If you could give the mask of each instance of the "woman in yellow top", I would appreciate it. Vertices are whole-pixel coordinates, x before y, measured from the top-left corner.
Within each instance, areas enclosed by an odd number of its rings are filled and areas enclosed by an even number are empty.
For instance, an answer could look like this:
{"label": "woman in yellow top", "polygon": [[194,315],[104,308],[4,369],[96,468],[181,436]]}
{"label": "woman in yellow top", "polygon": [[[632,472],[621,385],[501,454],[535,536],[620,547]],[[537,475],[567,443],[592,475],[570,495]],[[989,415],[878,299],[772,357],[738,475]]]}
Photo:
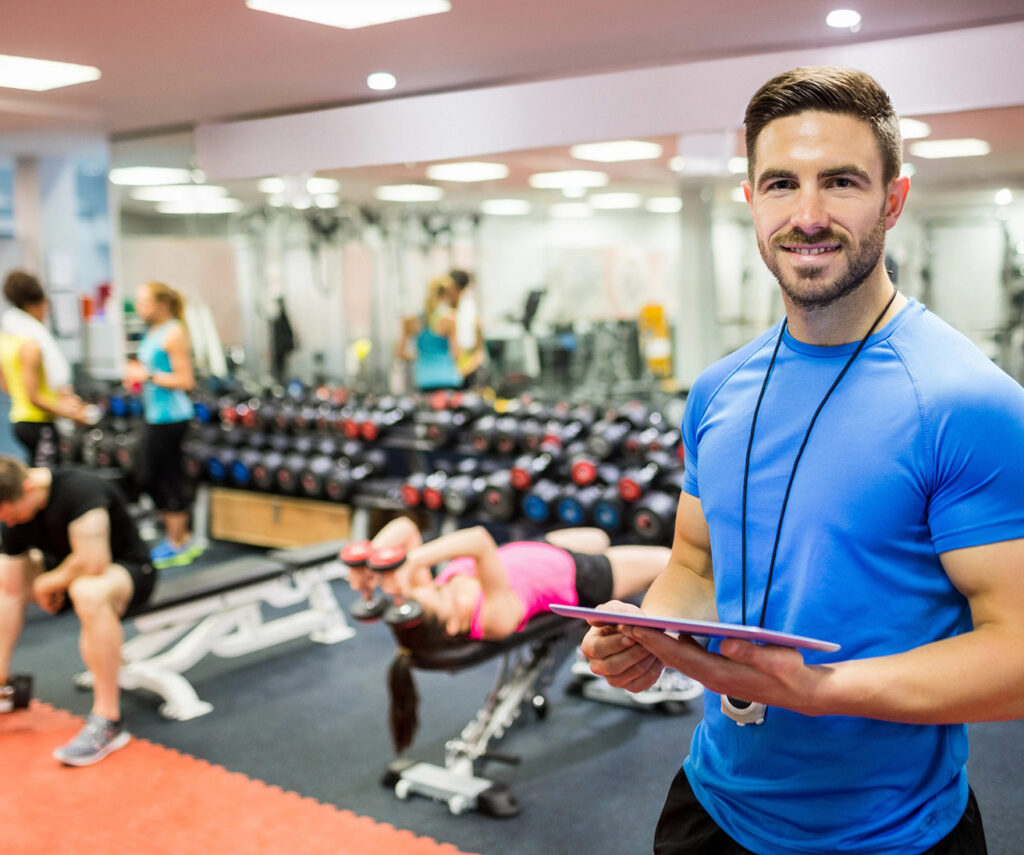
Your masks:
{"label": "woman in yellow top", "polygon": [[85,403],[63,386],[56,391],[51,387],[47,370],[47,349],[56,347],[50,336],[46,341],[41,334],[33,334],[33,330],[46,330],[42,325],[47,313],[48,301],[37,278],[23,271],[13,271],[4,282],[4,295],[13,308],[8,313],[18,313],[19,324],[8,324],[5,315],[4,332],[0,333],[0,369],[5,389],[11,398],[10,419],[15,437],[26,448],[29,466],[51,466],[59,463],[57,436],[53,424],[54,418],[60,416],[84,423],[88,420]]}

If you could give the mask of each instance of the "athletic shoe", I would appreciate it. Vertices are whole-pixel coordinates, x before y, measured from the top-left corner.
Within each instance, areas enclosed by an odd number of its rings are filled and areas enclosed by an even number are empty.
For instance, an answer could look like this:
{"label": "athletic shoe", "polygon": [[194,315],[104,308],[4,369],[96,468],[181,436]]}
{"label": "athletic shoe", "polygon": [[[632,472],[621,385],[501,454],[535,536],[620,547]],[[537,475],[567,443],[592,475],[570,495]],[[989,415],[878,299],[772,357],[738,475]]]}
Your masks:
{"label": "athletic shoe", "polygon": [[177,547],[165,540],[151,551],[151,562],[156,569],[187,565],[204,552],[204,548],[193,539],[190,539],[183,544]]}
{"label": "athletic shoe", "polygon": [[703,694],[704,690],[703,685],[678,671],[669,668],[665,668],[656,683],[648,691],[657,692],[663,695],[668,699],[684,701],[696,698]]}
{"label": "athletic shoe", "polygon": [[109,754],[125,746],[130,741],[130,734],[125,730],[122,721],[113,722],[94,713],[88,717],[84,727],[70,742],[54,751],[53,757],[66,765],[83,766],[97,763]]}

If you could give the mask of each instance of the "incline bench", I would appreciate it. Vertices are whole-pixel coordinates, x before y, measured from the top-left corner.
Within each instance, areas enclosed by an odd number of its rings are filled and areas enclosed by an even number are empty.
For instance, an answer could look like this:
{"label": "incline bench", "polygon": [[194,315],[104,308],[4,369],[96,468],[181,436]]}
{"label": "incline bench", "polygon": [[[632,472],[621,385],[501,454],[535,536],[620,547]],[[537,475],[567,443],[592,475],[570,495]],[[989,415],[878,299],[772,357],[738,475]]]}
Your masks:
{"label": "incline bench", "polygon": [[[331,645],[354,636],[329,582],[344,577],[348,569],[336,559],[344,540],[328,542],[229,560],[181,577],[158,581],[155,592],[144,608],[130,617],[138,633],[122,645],[121,689],[148,689],[163,698],[159,712],[168,719],[187,720],[209,713],[213,705],[201,699],[183,673],[210,653],[222,657],[236,657],[308,635],[314,641]],[[286,608],[307,601],[307,608],[267,621],[263,618],[263,602],[274,608]],[[76,686],[89,688],[93,677],[86,671],[75,677]]]}
{"label": "incline bench", "polygon": [[491,739],[500,739],[520,714],[522,706],[528,701],[539,719],[547,714],[547,700],[543,693],[558,666],[578,642],[587,628],[582,622],[550,613],[535,616],[522,630],[500,641],[468,641],[460,646],[425,652],[411,651],[413,667],[425,670],[457,672],[496,657],[502,657],[497,678],[483,706],[457,737],[446,742],[444,767],[400,757],[390,764],[382,779],[383,786],[393,787],[397,797],[404,799],[415,793],[445,802],[454,816],[475,808],[490,816],[507,817],[520,812],[517,801],[504,785],[476,775],[477,767],[489,759],[517,764],[519,758],[487,751]]}

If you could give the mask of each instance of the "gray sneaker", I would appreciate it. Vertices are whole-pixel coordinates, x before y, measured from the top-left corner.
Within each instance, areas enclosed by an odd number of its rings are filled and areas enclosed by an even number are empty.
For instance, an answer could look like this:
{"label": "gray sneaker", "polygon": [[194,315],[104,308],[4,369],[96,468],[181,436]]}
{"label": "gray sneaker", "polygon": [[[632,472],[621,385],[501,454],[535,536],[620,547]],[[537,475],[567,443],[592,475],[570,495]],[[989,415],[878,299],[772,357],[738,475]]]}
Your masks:
{"label": "gray sneaker", "polygon": [[113,722],[96,714],[90,714],[84,727],[70,742],[54,751],[53,756],[63,764],[75,766],[86,766],[98,762],[112,752],[125,746],[130,741],[130,734],[125,730],[122,722]]}

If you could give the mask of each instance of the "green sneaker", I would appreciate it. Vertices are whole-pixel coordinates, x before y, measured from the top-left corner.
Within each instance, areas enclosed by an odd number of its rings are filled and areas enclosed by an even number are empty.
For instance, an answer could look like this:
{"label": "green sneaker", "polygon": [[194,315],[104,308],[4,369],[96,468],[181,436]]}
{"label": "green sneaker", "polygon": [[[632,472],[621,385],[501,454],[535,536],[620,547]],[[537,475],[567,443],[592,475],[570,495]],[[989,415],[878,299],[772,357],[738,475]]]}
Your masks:
{"label": "green sneaker", "polygon": [[155,569],[188,565],[204,552],[204,547],[197,543],[193,538],[180,546],[176,547],[165,541],[152,551],[151,560]]}

